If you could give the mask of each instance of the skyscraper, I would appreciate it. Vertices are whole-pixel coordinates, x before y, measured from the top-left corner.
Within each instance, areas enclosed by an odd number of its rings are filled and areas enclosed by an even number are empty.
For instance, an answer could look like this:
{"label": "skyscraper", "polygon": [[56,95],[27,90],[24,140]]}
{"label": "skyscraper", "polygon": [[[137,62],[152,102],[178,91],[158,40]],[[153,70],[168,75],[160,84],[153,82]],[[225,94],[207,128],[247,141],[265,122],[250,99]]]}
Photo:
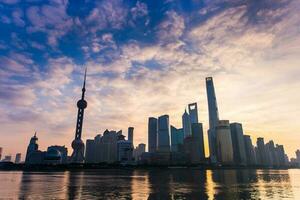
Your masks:
{"label": "skyscraper", "polygon": [[27,149],[26,155],[25,162],[28,162],[32,153],[35,153],[33,152],[38,151],[38,139],[36,135],[36,131],[34,135],[30,140],[30,142]]}
{"label": "skyscraper", "polygon": [[128,163],[132,162],[133,158],[133,147],[131,141],[126,140],[122,139],[117,141],[117,158],[119,162],[124,163]]}
{"label": "skyscraper", "polygon": [[182,127],[181,129],[177,129],[176,127],[172,126],[171,127],[171,151],[173,152],[177,152],[181,149],[180,148],[183,144],[184,135]]}
{"label": "skyscraper", "polygon": [[220,120],[217,127],[216,128],[216,132],[217,152],[217,156],[218,162],[222,163],[223,164],[232,164],[234,160],[233,159],[233,155],[232,142],[231,138],[230,125],[228,120]]}
{"label": "skyscraper", "polygon": [[0,162],[2,158],[2,152],[3,150],[1,146],[0,149]]}
{"label": "skyscraper", "polygon": [[18,164],[21,162],[21,153],[17,153],[15,157],[15,163]]}
{"label": "skyscraper", "polygon": [[258,158],[257,156],[258,164],[260,165],[264,165],[264,166],[268,165],[266,151],[265,149],[264,138],[259,137],[258,139],[257,137],[257,154]]}
{"label": "skyscraper", "polygon": [[190,117],[186,110],[185,110],[184,114],[182,116],[182,127],[183,125],[184,138],[191,135],[191,124]]}
{"label": "skyscraper", "polygon": [[170,133],[169,116],[167,115],[163,115],[158,118],[158,127],[157,144],[157,150],[160,152],[170,152]]}
{"label": "skyscraper", "polygon": [[134,149],[133,154],[135,161],[140,161],[141,159],[142,154],[145,153],[146,148],[146,144],[140,143],[142,144],[140,144]]}
{"label": "skyscraper", "polygon": [[132,144],[133,146],[133,139],[134,127],[129,127],[128,130],[128,142],[129,140]]}
{"label": "skyscraper", "polygon": [[198,123],[198,114],[197,103],[192,103],[188,105],[188,106],[190,121],[191,124],[196,123]]}
{"label": "skyscraper", "polygon": [[44,152],[38,150],[38,139],[35,132],[34,136],[32,138],[31,136],[30,142],[27,149],[25,161],[25,164],[42,164],[44,160]]}
{"label": "skyscraper", "polygon": [[300,150],[298,150],[295,152],[296,156],[297,162],[300,163]]}
{"label": "skyscraper", "polygon": [[207,77],[206,80],[206,84],[207,96],[208,104],[209,120],[209,124],[208,137],[209,141],[210,159],[212,163],[218,162],[217,161],[217,152],[216,133],[216,128],[218,124],[219,119],[219,115],[218,110],[216,96],[214,87],[213,78],[211,77]]}
{"label": "skyscraper", "polygon": [[250,165],[255,165],[256,163],[256,157],[254,149],[251,138],[249,135],[244,135],[243,138],[244,136],[245,150],[247,160],[247,164]]}
{"label": "skyscraper", "polygon": [[279,163],[278,158],[276,154],[275,146],[273,141],[271,140],[265,145],[266,149],[266,151],[268,158],[270,167],[271,166],[278,167]]}
{"label": "skyscraper", "polygon": [[153,117],[150,117],[148,121],[148,151],[151,153],[155,152],[157,149],[157,134],[158,128],[157,119]]}
{"label": "skyscraper", "polygon": [[238,123],[231,123],[230,125],[232,142],[233,148],[233,154],[235,163],[239,165],[246,165],[247,161],[246,158],[245,145],[243,135],[243,131],[242,124]]}
{"label": "skyscraper", "polygon": [[203,127],[202,123],[192,123],[192,132],[193,146],[193,159],[195,163],[203,162],[205,159],[204,143],[203,134]]}
{"label": "skyscraper", "polygon": [[77,103],[78,110],[76,127],[75,138],[72,143],[73,152],[71,156],[71,162],[74,163],[83,163],[84,161],[84,144],[81,138],[82,134],[83,119],[84,115],[84,110],[87,106],[87,103],[85,99],[84,100],[85,95],[85,91],[86,91],[85,87],[86,83],[86,74],[87,70],[85,70],[84,81],[82,91],[82,96],[80,100]]}
{"label": "skyscraper", "polygon": [[283,145],[280,145],[276,144],[276,150],[279,163],[279,166],[286,166],[287,162],[286,164],[285,154],[285,151]]}
{"label": "skyscraper", "polygon": [[85,158],[85,163],[95,163],[96,161],[95,157],[96,157],[95,141],[96,140],[91,139],[87,139],[86,142]]}

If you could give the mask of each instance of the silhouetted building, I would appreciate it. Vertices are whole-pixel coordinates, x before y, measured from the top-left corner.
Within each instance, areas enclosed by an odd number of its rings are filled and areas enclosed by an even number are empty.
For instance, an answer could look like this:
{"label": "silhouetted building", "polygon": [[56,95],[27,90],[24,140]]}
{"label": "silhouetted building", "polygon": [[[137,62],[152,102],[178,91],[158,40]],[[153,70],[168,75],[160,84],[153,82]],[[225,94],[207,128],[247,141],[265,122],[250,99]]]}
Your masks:
{"label": "silhouetted building", "polygon": [[294,153],[296,154],[296,158],[299,164],[300,162],[300,150],[298,150]]}
{"label": "silhouetted building", "polygon": [[194,164],[198,164],[205,161],[204,145],[203,140],[203,131],[202,124],[200,123],[193,123],[192,126],[192,135],[188,136],[184,138],[184,152],[188,163]]}
{"label": "silhouetted building", "polygon": [[86,89],[85,90],[86,80],[86,71],[85,69],[84,81],[82,91],[82,95],[81,99],[77,102],[78,111],[77,118],[76,129],[75,134],[75,138],[72,143],[73,152],[71,156],[71,162],[74,163],[83,163],[84,161],[84,144],[81,138],[82,134],[82,130],[84,114],[84,110],[87,106],[87,102],[84,98]]}
{"label": "silhouetted building", "polygon": [[204,144],[203,131],[203,127],[202,123],[192,123],[192,134],[194,150],[193,155],[194,158],[193,159],[194,162],[198,162],[198,163],[206,161],[205,160],[205,155]]}
{"label": "silhouetted building", "polygon": [[17,153],[15,157],[15,163],[17,164],[21,163],[21,153]]}
{"label": "silhouetted building", "polygon": [[134,131],[134,127],[129,127],[128,130],[128,142],[129,140],[132,144],[133,147],[133,143]]}
{"label": "silhouetted building", "polygon": [[142,154],[145,153],[146,149],[146,144],[140,143],[142,144],[140,144],[135,148],[133,152],[133,156],[135,160],[136,161],[140,161],[141,159]]}
{"label": "silhouetted building", "polygon": [[0,147],[0,162],[2,158],[2,153],[3,149],[4,148]]}
{"label": "silhouetted building", "polygon": [[212,77],[207,77],[206,80],[206,87],[208,104],[209,120],[209,126],[208,135],[209,143],[210,159],[212,163],[216,163],[217,161],[217,149],[216,132],[216,128],[218,125],[219,120],[219,116],[216,97],[214,86],[213,79]]}
{"label": "silhouetted building", "polygon": [[95,140],[91,139],[87,139],[86,142],[85,158],[85,163],[95,163],[96,161],[96,153],[95,144]]}
{"label": "silhouetted building", "polygon": [[198,123],[198,114],[197,103],[192,103],[188,105],[188,106],[190,121],[191,124],[196,123]]}
{"label": "silhouetted building", "polygon": [[131,163],[133,160],[133,150],[132,143],[131,141],[127,141],[123,139],[119,140],[118,139],[117,146],[117,158],[119,162],[126,164]]}
{"label": "silhouetted building", "polygon": [[26,164],[42,164],[44,159],[44,153],[38,150],[38,139],[35,132],[33,137],[30,140],[30,142],[27,149],[25,161]]}
{"label": "silhouetted building", "polygon": [[91,139],[87,140],[86,149],[86,158],[85,162],[88,163],[114,163],[120,161],[118,162],[126,163],[131,162],[133,157],[133,149],[132,142],[127,140],[125,140],[125,136],[123,135],[121,130],[117,132],[113,131],[105,130],[103,134],[104,135],[98,134],[94,139],[94,140]]}
{"label": "silhouetted building", "polygon": [[247,160],[247,164],[250,165],[255,165],[256,163],[256,157],[254,149],[251,138],[249,135],[244,135],[243,138],[244,136],[245,151]]}
{"label": "silhouetted building", "polygon": [[282,167],[287,165],[287,163],[285,157],[285,153],[283,145],[280,145],[276,144],[276,151],[278,158],[279,166],[280,166]]}
{"label": "silhouetted building", "polygon": [[261,138],[257,138],[257,164],[260,165],[267,166],[268,164],[267,156],[265,148],[264,139],[264,138],[259,137]]}
{"label": "silhouetted building", "polygon": [[228,120],[219,120],[218,126],[216,127],[216,131],[217,151],[217,160],[222,164],[232,164],[234,160],[233,159],[233,155],[232,142],[231,138],[230,125]]}
{"label": "silhouetted building", "polygon": [[243,135],[243,131],[242,124],[238,123],[232,123],[230,124],[231,134],[232,144],[233,148],[233,152],[234,160],[235,164],[242,165],[246,165],[247,161],[246,158],[245,145]]}
{"label": "silhouetted building", "polygon": [[150,117],[148,123],[148,151],[151,153],[155,152],[157,149],[157,134],[158,128],[157,119],[152,117]]}
{"label": "silhouetted building", "polygon": [[66,147],[65,146],[61,146],[56,145],[52,146],[49,146],[46,153],[45,158],[46,159],[48,164],[66,164],[68,161],[68,151]]}
{"label": "silhouetted building", "polygon": [[46,153],[45,151],[44,161],[43,159],[43,164],[51,164],[53,165],[62,164],[62,156],[60,151],[54,148],[50,148],[49,150],[49,147]]}
{"label": "silhouetted building", "polygon": [[186,110],[185,110],[184,114],[182,116],[182,125],[184,134],[184,138],[191,135],[191,124],[190,117]]}
{"label": "silhouetted building", "polygon": [[170,152],[170,133],[169,116],[167,115],[163,115],[158,118],[158,127],[157,144],[157,151],[162,152]]}
{"label": "silhouetted building", "polygon": [[12,156],[10,155],[6,155],[2,161],[5,162],[11,162],[12,160]]}
{"label": "silhouetted building", "polygon": [[183,128],[179,129],[178,129],[173,126],[171,126],[171,151],[174,152],[178,152],[183,145],[183,141],[184,137]]}
{"label": "silhouetted building", "polygon": [[267,160],[269,161],[269,165],[274,167],[278,167],[279,166],[279,162],[276,152],[275,146],[273,141],[272,140],[270,141],[265,145],[266,149],[267,156],[268,158]]}
{"label": "silhouetted building", "polygon": [[96,148],[97,154],[96,161],[99,162],[113,163],[117,161],[118,161],[118,153],[117,144],[119,137],[121,134],[121,132],[111,131],[106,130],[101,138],[97,140],[96,144]]}

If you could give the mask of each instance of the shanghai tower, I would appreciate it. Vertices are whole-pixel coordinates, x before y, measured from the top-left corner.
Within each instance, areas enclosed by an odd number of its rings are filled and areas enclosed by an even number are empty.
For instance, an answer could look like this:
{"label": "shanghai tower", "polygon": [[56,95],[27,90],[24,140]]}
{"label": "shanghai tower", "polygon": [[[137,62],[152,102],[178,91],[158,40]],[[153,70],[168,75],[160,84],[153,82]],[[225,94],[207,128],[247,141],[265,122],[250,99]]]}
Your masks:
{"label": "shanghai tower", "polygon": [[212,77],[208,77],[206,78],[206,82],[207,98],[208,102],[209,122],[209,126],[208,135],[209,143],[210,159],[212,163],[216,163],[217,161],[217,153],[216,134],[216,128],[218,124],[219,118],[217,103],[214,86]]}
{"label": "shanghai tower", "polygon": [[76,127],[75,138],[72,143],[73,152],[71,156],[71,163],[83,163],[84,161],[84,144],[81,138],[82,132],[83,119],[84,115],[84,110],[87,106],[87,103],[85,99],[84,100],[85,94],[86,75],[87,70],[85,69],[84,81],[82,91],[82,96],[80,100],[77,103],[78,110]]}

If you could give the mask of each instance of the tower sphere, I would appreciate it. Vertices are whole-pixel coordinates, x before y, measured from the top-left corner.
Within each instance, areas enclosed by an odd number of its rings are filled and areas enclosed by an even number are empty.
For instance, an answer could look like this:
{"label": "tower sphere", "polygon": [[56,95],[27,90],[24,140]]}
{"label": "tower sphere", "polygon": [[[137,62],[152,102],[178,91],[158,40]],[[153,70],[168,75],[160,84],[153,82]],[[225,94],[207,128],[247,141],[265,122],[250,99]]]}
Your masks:
{"label": "tower sphere", "polygon": [[74,139],[72,143],[72,148],[75,149],[80,149],[84,148],[84,144],[82,140],[80,139]]}
{"label": "tower sphere", "polygon": [[77,107],[81,109],[85,109],[87,106],[87,102],[83,99],[79,100],[77,103]]}

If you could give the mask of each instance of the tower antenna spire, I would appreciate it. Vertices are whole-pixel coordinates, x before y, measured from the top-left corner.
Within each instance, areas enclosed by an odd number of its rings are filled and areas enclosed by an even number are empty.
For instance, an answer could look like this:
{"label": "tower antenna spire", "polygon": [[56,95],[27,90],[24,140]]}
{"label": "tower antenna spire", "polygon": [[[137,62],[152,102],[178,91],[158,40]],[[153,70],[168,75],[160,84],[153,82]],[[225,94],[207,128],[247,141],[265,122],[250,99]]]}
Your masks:
{"label": "tower antenna spire", "polygon": [[84,79],[83,88],[85,88],[86,82],[86,78],[87,70],[87,66],[85,69]]}
{"label": "tower antenna spire", "polygon": [[87,67],[85,69],[84,79],[82,91],[82,99],[84,99],[86,88],[85,90],[86,81]]}

